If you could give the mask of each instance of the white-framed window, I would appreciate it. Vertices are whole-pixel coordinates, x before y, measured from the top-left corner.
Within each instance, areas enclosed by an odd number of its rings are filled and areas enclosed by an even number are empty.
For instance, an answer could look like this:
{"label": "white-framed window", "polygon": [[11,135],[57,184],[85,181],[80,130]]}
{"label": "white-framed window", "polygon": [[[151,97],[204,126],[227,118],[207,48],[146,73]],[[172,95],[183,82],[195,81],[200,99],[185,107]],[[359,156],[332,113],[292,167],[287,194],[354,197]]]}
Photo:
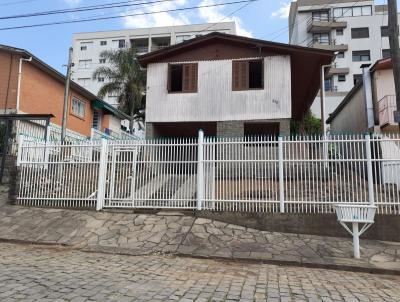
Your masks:
{"label": "white-framed window", "polygon": [[335,18],[348,17],[367,16],[373,15],[372,14],[372,7],[371,5],[368,5],[364,6],[345,7],[335,8],[334,9],[333,14]]}
{"label": "white-framed window", "polygon": [[85,118],[85,112],[86,102],[82,101],[79,99],[75,97],[72,98],[71,113],[74,115],[81,118]]}
{"label": "white-framed window", "polygon": [[78,78],[78,83],[83,87],[88,87],[90,83],[90,80],[92,79],[88,78]]}
{"label": "white-framed window", "polygon": [[345,82],[346,80],[346,75],[342,74],[340,75],[338,75],[338,81],[341,82]]}
{"label": "white-framed window", "polygon": [[103,64],[106,63],[106,59],[104,58],[100,58],[99,61],[99,63]]}
{"label": "white-framed window", "polygon": [[103,77],[98,77],[98,82],[104,82],[105,80],[105,78]]}
{"label": "white-framed window", "polygon": [[87,46],[86,45],[82,45],[84,46],[81,46],[81,51],[86,51],[87,50]]}
{"label": "white-framed window", "polygon": [[103,46],[107,45],[107,41],[100,41],[100,45]]}
{"label": "white-framed window", "polygon": [[88,69],[90,68],[92,63],[92,59],[86,59],[82,60],[79,60],[79,68],[82,69]]}

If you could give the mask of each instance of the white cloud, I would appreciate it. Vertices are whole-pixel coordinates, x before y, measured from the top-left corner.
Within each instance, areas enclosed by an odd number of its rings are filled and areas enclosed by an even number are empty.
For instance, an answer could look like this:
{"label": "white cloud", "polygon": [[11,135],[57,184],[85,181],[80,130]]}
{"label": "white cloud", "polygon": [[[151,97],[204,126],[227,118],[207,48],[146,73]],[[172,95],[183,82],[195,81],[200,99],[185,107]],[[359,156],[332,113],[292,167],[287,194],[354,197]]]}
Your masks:
{"label": "white cloud", "polygon": [[[123,18],[124,26],[128,28],[142,28],[146,27],[169,26],[189,24],[190,22],[184,14],[180,13],[174,15],[170,13],[166,12],[146,15],[132,16],[126,16],[130,14],[129,10],[121,15],[127,17]],[[159,11],[175,9],[182,6],[186,3],[186,0],[180,0],[176,1],[158,3],[157,5],[148,6],[131,12],[133,14]]]}
{"label": "white cloud", "polygon": [[286,19],[288,18],[290,9],[291,1],[283,3],[282,2],[279,9],[275,11],[272,12],[270,16],[273,18],[277,17],[282,19]]}
{"label": "white cloud", "polygon": [[[252,35],[251,31],[245,29],[242,22],[240,18],[232,16],[228,17],[222,13],[223,6],[217,6],[215,7],[207,7],[199,9],[199,17],[203,20],[208,23],[218,22],[222,22],[235,21],[236,23],[237,34],[242,36],[246,36],[251,37]],[[214,0],[202,0],[199,5],[200,6],[211,5],[215,4]]]}
{"label": "white cloud", "polygon": [[[166,26],[181,25],[195,23],[193,20],[199,19],[203,22],[211,23],[216,22],[221,22],[236,21],[237,35],[247,36],[251,37],[252,35],[251,31],[245,29],[240,18],[236,17],[228,17],[222,12],[224,6],[201,8],[195,11],[185,11],[178,13],[167,13],[169,12],[147,15],[133,16],[129,16],[129,10],[121,15],[127,16],[123,20],[124,26],[128,28],[141,28],[157,26]],[[132,14],[165,10],[169,10],[184,7],[188,0],[178,0],[176,1],[169,1],[156,4],[158,5],[149,6],[131,12]],[[216,3],[214,0],[203,0],[198,3],[199,6],[212,5]],[[212,27],[208,30],[212,31]]]}

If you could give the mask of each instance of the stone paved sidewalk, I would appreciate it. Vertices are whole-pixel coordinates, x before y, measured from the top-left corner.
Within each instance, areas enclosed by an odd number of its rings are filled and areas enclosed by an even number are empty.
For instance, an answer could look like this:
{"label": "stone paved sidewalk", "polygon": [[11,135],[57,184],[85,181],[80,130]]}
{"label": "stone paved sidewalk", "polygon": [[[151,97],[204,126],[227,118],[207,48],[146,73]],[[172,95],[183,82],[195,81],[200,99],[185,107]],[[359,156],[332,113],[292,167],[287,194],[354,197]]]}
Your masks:
{"label": "stone paved sidewalk", "polygon": [[304,265],[382,271],[389,271],[400,274],[400,243],[369,240],[361,240],[361,260],[353,260],[351,238],[324,237],[311,235],[292,234],[262,231],[205,219],[179,215],[160,215],[102,212],[5,206],[0,208],[0,240],[22,241],[45,244],[63,244],[90,251],[118,253],[122,254],[141,255],[164,253],[211,258],[221,258],[297,264]]}

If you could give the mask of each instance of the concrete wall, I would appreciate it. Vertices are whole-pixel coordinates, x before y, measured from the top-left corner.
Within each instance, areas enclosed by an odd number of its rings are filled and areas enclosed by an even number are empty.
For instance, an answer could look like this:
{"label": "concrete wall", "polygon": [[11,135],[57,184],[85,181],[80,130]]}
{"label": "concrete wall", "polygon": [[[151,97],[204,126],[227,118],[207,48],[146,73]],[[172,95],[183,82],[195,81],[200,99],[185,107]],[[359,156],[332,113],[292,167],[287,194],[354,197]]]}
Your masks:
{"label": "concrete wall", "polygon": [[291,118],[291,69],[289,56],[272,56],[264,58],[264,89],[240,91],[232,91],[232,60],[200,61],[198,68],[198,93],[168,93],[167,89],[168,69],[168,63],[149,64],[147,74],[146,122],[150,122],[223,121],[248,120],[282,119]]}
{"label": "concrete wall", "polygon": [[378,70],[373,73],[373,80],[374,92],[376,97],[375,101],[377,102],[387,95],[395,95],[395,88],[394,83],[393,70],[391,69],[387,69],[389,70]]}
{"label": "concrete wall", "polygon": [[[324,236],[341,237],[351,237],[339,223],[335,214],[291,214],[269,213],[222,212],[199,211],[195,213],[198,217],[202,217],[239,225],[265,231],[279,232],[301,234],[308,234]],[[392,241],[400,242],[400,220],[398,215],[375,215],[375,223],[360,237],[363,239],[370,239]]]}
{"label": "concrete wall", "polygon": [[332,121],[330,126],[332,133],[359,133],[367,131],[368,127],[367,119],[367,115],[365,102],[363,88],[361,87],[351,98],[351,99]]}

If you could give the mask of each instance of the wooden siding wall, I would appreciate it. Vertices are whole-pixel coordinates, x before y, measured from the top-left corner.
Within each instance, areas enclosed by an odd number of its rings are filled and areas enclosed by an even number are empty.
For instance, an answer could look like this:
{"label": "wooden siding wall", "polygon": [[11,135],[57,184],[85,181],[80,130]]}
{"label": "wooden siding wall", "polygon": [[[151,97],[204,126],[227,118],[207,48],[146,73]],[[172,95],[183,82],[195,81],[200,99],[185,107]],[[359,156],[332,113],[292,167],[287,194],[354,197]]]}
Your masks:
{"label": "wooden siding wall", "polygon": [[168,63],[157,63],[148,65],[147,74],[146,122],[210,121],[247,120],[291,118],[291,69],[289,56],[269,56],[264,58],[264,89],[241,91],[232,91],[232,60],[224,60],[202,61],[198,62],[198,93],[168,93],[167,89],[168,69]]}

